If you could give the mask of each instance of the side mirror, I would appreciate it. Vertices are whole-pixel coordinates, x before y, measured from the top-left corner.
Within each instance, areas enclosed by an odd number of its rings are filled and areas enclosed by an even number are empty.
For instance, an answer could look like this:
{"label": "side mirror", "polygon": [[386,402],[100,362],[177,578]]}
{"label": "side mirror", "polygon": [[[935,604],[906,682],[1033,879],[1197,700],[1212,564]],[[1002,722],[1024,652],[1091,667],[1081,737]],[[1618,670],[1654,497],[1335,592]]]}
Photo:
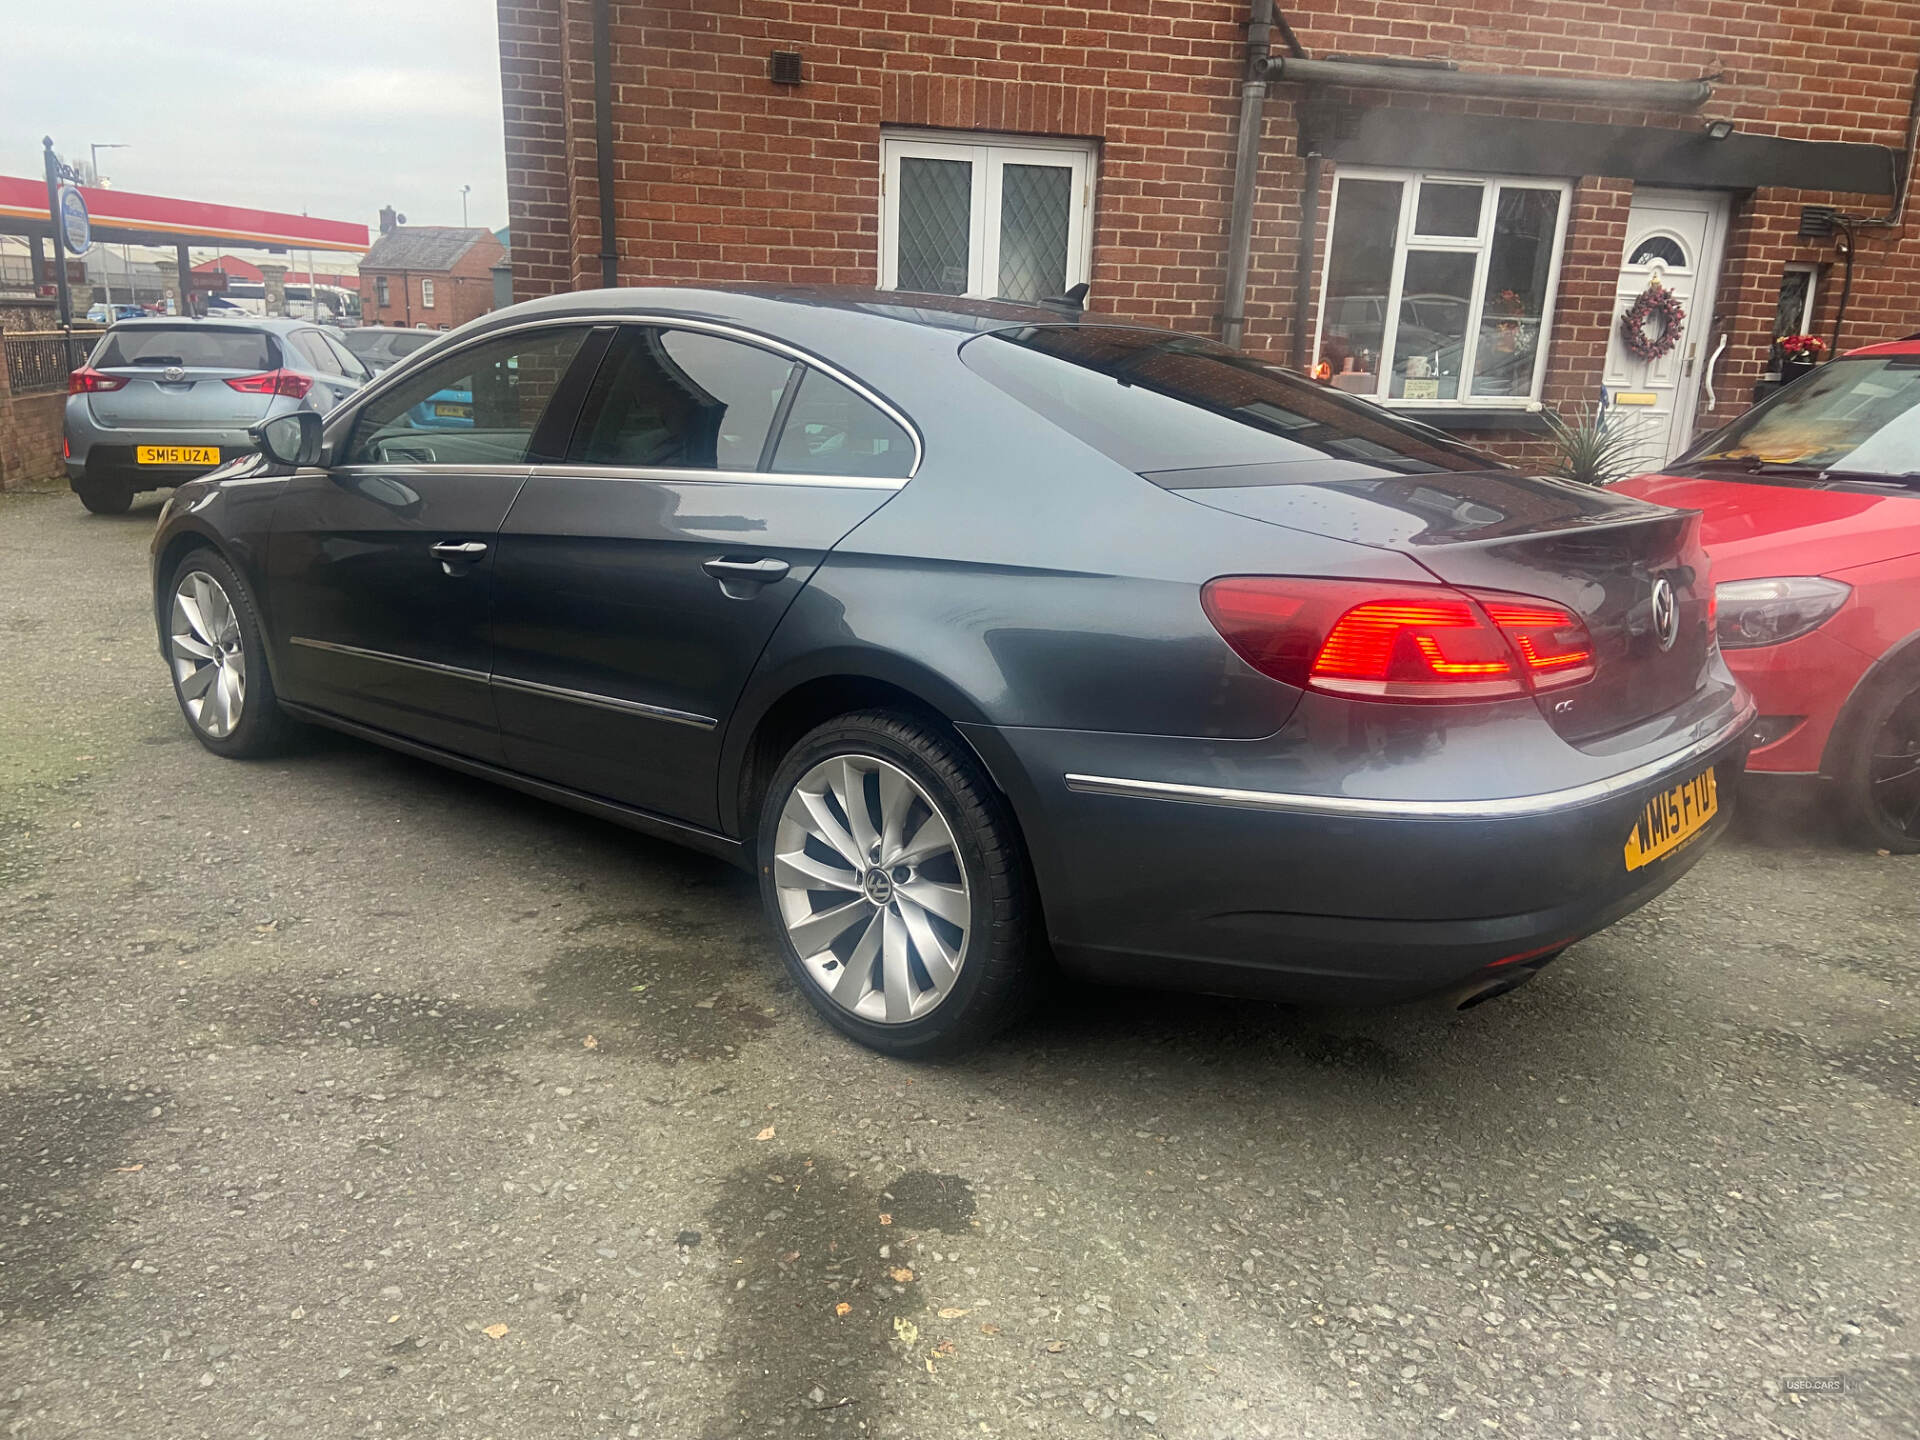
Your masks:
{"label": "side mirror", "polygon": [[318,463],[322,449],[322,417],[313,411],[299,411],[272,418],[250,427],[249,434],[263,454],[275,464],[292,467],[312,466]]}

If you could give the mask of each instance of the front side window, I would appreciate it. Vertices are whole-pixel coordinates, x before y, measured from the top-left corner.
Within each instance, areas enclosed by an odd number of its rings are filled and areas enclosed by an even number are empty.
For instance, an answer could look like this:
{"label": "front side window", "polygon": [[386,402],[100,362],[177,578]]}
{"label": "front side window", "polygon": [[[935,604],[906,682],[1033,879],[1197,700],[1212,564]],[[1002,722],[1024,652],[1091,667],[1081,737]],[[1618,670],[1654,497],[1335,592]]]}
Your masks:
{"label": "front side window", "polygon": [[606,362],[594,386],[571,458],[582,464],[753,472],[759,469],[769,430],[796,363],[757,346],[701,332],[635,326],[624,334],[619,351]]}
{"label": "front side window", "polygon": [[964,142],[934,134],[902,132],[883,137],[882,289],[1033,302],[1060,294],[1089,277],[1094,158],[1091,146],[968,137]]}
{"label": "front side window", "polygon": [[1364,171],[1342,171],[1336,183],[1323,284],[1316,358],[1319,377],[1343,392],[1411,405],[1523,404],[1538,400],[1570,195],[1566,183]]}
{"label": "front side window", "polygon": [[499,337],[464,349],[436,363],[428,363],[361,409],[340,463],[348,465],[387,464],[516,464],[528,460],[532,437],[548,405],[588,333],[586,328],[564,327]]}

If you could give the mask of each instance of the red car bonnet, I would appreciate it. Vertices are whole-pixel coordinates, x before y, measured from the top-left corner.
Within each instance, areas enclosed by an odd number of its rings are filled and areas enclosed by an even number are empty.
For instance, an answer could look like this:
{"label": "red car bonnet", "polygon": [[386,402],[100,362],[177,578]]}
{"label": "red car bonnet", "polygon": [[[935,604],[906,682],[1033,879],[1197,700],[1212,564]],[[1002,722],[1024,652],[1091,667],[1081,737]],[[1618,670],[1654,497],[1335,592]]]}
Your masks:
{"label": "red car bonnet", "polygon": [[1841,490],[1816,490],[1792,484],[1754,484],[1719,478],[1694,478],[1652,474],[1622,482],[1611,488],[1653,503],[1703,512],[1703,541],[1713,558],[1715,582],[1757,577],[1828,574],[1920,552],[1920,495],[1880,495]]}

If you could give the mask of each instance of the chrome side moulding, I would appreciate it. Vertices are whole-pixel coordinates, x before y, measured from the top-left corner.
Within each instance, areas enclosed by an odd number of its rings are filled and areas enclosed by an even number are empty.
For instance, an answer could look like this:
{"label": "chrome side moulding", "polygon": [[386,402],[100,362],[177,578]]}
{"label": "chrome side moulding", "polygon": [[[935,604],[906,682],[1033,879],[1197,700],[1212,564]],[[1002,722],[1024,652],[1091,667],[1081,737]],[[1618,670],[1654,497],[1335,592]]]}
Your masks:
{"label": "chrome side moulding", "polygon": [[364,648],[295,635],[287,640],[290,645],[348,656],[354,658],[380,662],[470,681],[485,685],[492,679],[486,673],[465,668],[411,658]]}
{"label": "chrome side moulding", "polygon": [[1068,790],[1080,793],[1333,817],[1450,820],[1484,820],[1534,816],[1601,802],[1684,768],[1735,739],[1752,724],[1756,712],[1750,705],[1733,722],[1677,753],[1603,779],[1555,791],[1507,798],[1447,800],[1383,799],[1261,791],[1069,773],[1064,778]]}
{"label": "chrome side moulding", "polygon": [[498,687],[639,716],[650,719],[706,730],[716,729],[718,722],[716,718],[635,701],[588,692],[584,692],[503,675],[494,675],[490,680]]}

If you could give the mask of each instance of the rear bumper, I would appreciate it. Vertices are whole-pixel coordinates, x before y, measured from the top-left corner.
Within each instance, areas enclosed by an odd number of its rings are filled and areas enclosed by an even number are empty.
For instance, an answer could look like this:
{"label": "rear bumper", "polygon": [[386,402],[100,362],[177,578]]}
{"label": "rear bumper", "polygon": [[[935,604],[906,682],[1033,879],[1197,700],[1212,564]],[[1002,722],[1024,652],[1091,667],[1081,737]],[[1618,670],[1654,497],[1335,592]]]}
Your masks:
{"label": "rear bumper", "polygon": [[[1631,913],[1681,877],[1729,824],[1753,714],[1745,706],[1669,756],[1566,789],[1496,801],[1377,801],[1095,776],[1071,766],[1061,732],[966,730],[1013,797],[1028,835],[1055,950],[1064,966],[1113,982],[1329,1003],[1386,1003],[1451,989],[1506,964],[1520,968]],[[1626,869],[1625,844],[1649,800],[1710,767],[1717,773],[1718,814],[1676,850],[1634,871]]]}
{"label": "rear bumper", "polygon": [[253,452],[256,448],[245,429],[157,433],[135,437],[116,431],[113,442],[96,441],[83,452],[76,444],[66,460],[66,473],[71,483],[92,482],[132,483],[137,490],[176,486],[216,468],[212,465],[180,466],[144,465],[136,462],[136,445],[209,446],[219,449],[222,463]]}

